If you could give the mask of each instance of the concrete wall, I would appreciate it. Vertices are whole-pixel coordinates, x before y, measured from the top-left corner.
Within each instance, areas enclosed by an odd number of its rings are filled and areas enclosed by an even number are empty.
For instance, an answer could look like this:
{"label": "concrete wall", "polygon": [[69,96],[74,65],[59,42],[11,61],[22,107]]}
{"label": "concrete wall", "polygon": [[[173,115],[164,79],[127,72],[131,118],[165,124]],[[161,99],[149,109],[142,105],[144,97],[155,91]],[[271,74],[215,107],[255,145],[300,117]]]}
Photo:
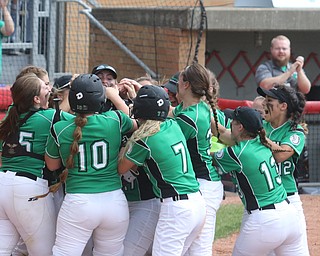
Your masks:
{"label": "concrete wall", "polygon": [[[131,6],[136,7],[144,7],[151,6],[151,7],[158,6],[156,7],[163,6],[194,6],[196,1],[192,0],[96,0],[101,6],[112,7],[121,7],[125,6],[127,7]],[[233,6],[235,1],[231,0],[206,0],[204,1],[203,1],[205,6]]]}

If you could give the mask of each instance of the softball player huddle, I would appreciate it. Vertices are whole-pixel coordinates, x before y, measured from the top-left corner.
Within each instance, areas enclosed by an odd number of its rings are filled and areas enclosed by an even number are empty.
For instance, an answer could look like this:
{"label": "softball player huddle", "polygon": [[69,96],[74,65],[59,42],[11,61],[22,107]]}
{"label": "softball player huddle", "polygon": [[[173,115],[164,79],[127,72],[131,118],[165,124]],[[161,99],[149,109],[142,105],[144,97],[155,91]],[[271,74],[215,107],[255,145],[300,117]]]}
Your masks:
{"label": "softball player huddle", "polygon": [[[163,88],[153,85],[145,85],[138,90],[135,98],[131,99],[134,92],[130,92],[131,113],[116,92],[101,80],[110,75],[114,81],[111,86],[116,87],[117,72],[110,65],[100,65],[93,69],[93,74],[82,74],[75,78],[68,87],[68,100],[71,114],[59,111],[60,121],[55,121],[56,111],[48,108],[49,88],[42,80],[32,74],[26,74],[17,79],[11,89],[13,102],[6,118],[0,125],[2,164],[0,172],[0,255],[10,256],[20,237],[24,240],[29,255],[54,256],[82,255],[89,240],[94,243],[88,254],[121,256],[172,255],[211,256],[215,230],[216,214],[223,197],[223,187],[217,167],[224,172],[232,174],[245,209],[240,234],[235,245],[233,255],[266,255],[273,252],[277,255],[307,255],[305,224],[301,203],[292,176],[294,168],[286,169],[289,162],[293,165],[304,144],[304,135],[299,124],[299,114],[303,108],[303,98],[281,86],[268,91],[257,89],[266,99],[266,119],[263,123],[259,113],[250,108],[237,108],[233,113],[230,132],[217,121],[223,119],[216,108],[217,89],[207,69],[197,63],[193,63],[180,72],[177,87],[179,106],[171,107],[168,95]],[[60,170],[58,183],[53,186],[65,183],[65,197],[56,217],[52,190],[43,176],[43,166],[52,171]],[[278,106],[283,103],[287,106],[288,116],[280,131],[275,125]],[[234,143],[211,155],[212,132],[218,142]],[[137,88],[137,84],[127,79],[121,93],[128,88]],[[107,95],[115,108],[123,110],[106,110]],[[124,135],[130,138],[124,146]],[[100,80],[98,72],[106,72]],[[278,170],[277,163],[283,166]],[[217,166],[212,164],[213,157]]]}

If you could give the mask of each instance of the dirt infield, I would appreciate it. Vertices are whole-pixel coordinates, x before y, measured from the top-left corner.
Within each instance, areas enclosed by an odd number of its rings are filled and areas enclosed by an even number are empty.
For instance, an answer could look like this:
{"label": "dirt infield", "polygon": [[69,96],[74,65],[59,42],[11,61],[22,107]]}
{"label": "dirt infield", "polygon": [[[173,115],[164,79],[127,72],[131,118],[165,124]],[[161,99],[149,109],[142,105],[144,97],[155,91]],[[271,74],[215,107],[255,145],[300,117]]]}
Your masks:
{"label": "dirt infield", "polygon": [[[302,194],[304,195],[300,195],[303,203],[304,212],[306,219],[307,225],[308,241],[310,253],[311,256],[320,256],[320,195],[308,195]],[[213,255],[224,256],[231,256],[233,247],[238,234],[234,234],[226,238],[220,239],[214,242],[213,249]],[[226,198],[223,202],[223,204],[241,204],[240,200],[236,194],[227,192]]]}

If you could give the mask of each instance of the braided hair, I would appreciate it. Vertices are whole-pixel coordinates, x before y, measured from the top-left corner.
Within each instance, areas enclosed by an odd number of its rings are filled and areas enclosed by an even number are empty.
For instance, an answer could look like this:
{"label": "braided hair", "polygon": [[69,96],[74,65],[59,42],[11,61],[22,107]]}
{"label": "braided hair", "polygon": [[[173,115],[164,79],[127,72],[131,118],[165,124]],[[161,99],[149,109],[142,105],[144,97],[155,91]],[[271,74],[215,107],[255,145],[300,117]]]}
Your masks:
{"label": "braided hair", "polygon": [[270,149],[271,151],[276,153],[279,152],[287,152],[287,150],[281,148],[279,145],[275,146],[272,145],[268,142],[265,130],[263,129],[265,128],[262,128],[258,130],[257,133],[259,135],[260,141],[263,145]]}
{"label": "braided hair", "polygon": [[155,120],[143,120],[141,123],[140,127],[132,134],[127,143],[124,150],[120,152],[119,157],[119,161],[123,158],[125,153],[126,153],[133,143],[146,137],[152,136],[153,135],[160,131],[160,126],[162,122],[163,121]]}
{"label": "braided hair", "polygon": [[182,77],[184,82],[188,81],[190,85],[193,95],[199,98],[205,96],[206,99],[211,108],[214,115],[214,117],[217,133],[217,137],[219,140],[220,132],[219,134],[218,123],[218,119],[217,115],[216,108],[217,105],[215,95],[216,97],[217,92],[213,86],[213,88],[212,92],[210,89],[210,84],[211,84],[209,72],[205,67],[195,62],[189,66],[185,68],[185,70],[181,72]]}
{"label": "braided hair", "polygon": [[76,128],[75,129],[73,133],[73,139],[74,139],[71,145],[70,146],[70,154],[67,159],[66,162],[66,167],[64,171],[59,175],[60,181],[56,184],[52,186],[51,191],[55,192],[60,185],[66,181],[68,174],[68,169],[73,168],[74,166],[74,156],[77,155],[77,154],[79,150],[79,146],[78,142],[81,140],[82,136],[82,129],[87,123],[87,118],[84,114],[80,114],[78,113],[75,119]]}

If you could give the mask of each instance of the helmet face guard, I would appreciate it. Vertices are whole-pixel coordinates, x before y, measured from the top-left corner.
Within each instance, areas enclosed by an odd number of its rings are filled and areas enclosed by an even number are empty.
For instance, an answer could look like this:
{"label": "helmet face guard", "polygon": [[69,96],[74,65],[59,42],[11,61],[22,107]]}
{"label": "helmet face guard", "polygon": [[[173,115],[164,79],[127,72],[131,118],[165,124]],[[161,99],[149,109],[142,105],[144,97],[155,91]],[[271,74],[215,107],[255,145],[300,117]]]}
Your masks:
{"label": "helmet face guard", "polygon": [[106,100],[105,90],[99,77],[93,74],[81,74],[72,82],[69,94],[69,103],[72,111],[79,113],[101,113],[102,109],[105,104]]}
{"label": "helmet face guard", "polygon": [[161,120],[161,121],[165,120],[168,114],[170,105],[169,97],[165,90],[161,87],[153,85],[146,85],[141,87],[136,97],[133,101],[133,106],[132,113],[134,116],[134,118],[141,118],[147,120]]}

